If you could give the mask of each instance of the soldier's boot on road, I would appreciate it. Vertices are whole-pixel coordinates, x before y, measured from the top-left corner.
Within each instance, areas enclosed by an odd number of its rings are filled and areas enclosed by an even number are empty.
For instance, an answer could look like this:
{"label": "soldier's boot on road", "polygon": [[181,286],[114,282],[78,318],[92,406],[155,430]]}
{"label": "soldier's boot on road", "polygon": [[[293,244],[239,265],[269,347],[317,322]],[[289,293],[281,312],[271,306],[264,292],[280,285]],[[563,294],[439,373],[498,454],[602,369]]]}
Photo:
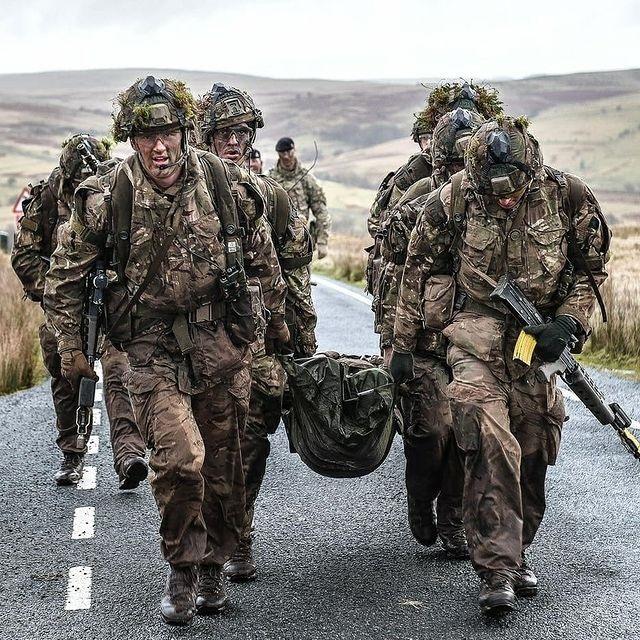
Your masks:
{"label": "soldier's boot on road", "polygon": [[245,582],[255,580],[257,573],[257,569],[252,552],[252,539],[251,534],[247,535],[243,535],[235,551],[229,560],[224,564],[224,575],[232,582]]}
{"label": "soldier's boot on road", "polygon": [[199,571],[199,583],[196,603],[197,613],[200,615],[207,615],[220,613],[228,606],[229,600],[226,589],[223,571],[220,565],[201,565]]}
{"label": "soldier's boot on road", "polygon": [[130,490],[138,487],[140,483],[146,479],[148,474],[148,466],[144,458],[137,456],[131,456],[124,461],[121,466],[119,489],[122,490]]}
{"label": "soldier's boot on road", "polygon": [[510,572],[495,571],[488,573],[482,577],[482,584],[480,590],[478,602],[482,612],[486,615],[496,617],[503,616],[515,609],[516,603],[516,596],[513,585],[513,578]]}
{"label": "soldier's boot on road", "polygon": [[440,531],[438,535],[439,535],[443,549],[449,556],[455,559],[468,559],[470,556],[465,533],[463,527],[452,531]]}
{"label": "soldier's boot on road", "polygon": [[78,483],[82,476],[84,460],[84,455],[79,453],[71,453],[65,452],[63,460],[59,469],[55,474],[54,479],[57,485],[64,486],[74,485]]}
{"label": "soldier's boot on road", "polygon": [[196,611],[196,594],[198,582],[198,572],[196,566],[179,567],[171,566],[160,607],[163,620],[169,624],[176,625],[187,625],[191,623]]}
{"label": "soldier's boot on road", "polygon": [[408,495],[408,518],[411,532],[415,539],[421,544],[425,546],[433,545],[436,542],[438,535],[434,503],[433,501],[425,501],[417,500]]}
{"label": "soldier's boot on road", "polygon": [[532,597],[537,595],[538,591],[538,578],[523,557],[522,565],[517,571],[514,580],[514,588],[515,592],[518,597]]}

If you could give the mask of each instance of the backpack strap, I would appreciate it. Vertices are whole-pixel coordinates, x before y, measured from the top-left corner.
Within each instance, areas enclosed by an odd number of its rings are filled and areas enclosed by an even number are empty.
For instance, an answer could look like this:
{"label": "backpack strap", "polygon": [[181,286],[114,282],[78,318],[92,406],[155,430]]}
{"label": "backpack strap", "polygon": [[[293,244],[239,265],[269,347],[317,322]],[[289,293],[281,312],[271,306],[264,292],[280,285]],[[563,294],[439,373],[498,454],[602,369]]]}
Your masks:
{"label": "backpack strap", "polygon": [[451,253],[453,257],[454,270],[454,274],[459,270],[461,252],[459,251],[464,234],[466,230],[466,214],[467,204],[462,189],[462,183],[464,176],[464,171],[460,171],[453,175],[450,180],[451,186],[451,196],[449,217],[453,224],[454,230],[454,235],[451,246]]}
{"label": "backpack strap", "polygon": [[100,180],[103,186],[102,192],[107,211],[111,230],[106,243],[107,248],[111,250],[111,266],[117,272],[119,281],[124,282],[126,266],[130,255],[130,238],[133,203],[133,187],[127,174],[119,164],[104,180]]}
{"label": "backpack strap", "polygon": [[[586,196],[590,192],[584,183],[577,178],[545,165],[544,168],[547,175],[559,186],[564,210],[569,217],[569,229],[566,235],[571,259],[586,275],[598,303],[602,316],[603,322],[607,323],[608,317],[605,304],[594,277],[583,252],[578,242],[574,221]],[[609,249],[610,234],[607,234],[605,252]],[[606,227],[606,222],[598,210],[600,223]]]}

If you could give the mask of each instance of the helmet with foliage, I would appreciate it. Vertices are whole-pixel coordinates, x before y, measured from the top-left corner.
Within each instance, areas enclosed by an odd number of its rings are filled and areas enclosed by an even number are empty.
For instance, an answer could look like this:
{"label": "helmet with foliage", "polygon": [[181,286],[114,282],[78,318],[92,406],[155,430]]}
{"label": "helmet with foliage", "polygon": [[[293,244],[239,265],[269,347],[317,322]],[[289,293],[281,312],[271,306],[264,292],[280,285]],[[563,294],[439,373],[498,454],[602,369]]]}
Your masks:
{"label": "helmet with foliage", "polygon": [[433,173],[440,183],[447,180],[451,172],[450,168],[453,163],[463,164],[465,151],[472,135],[485,120],[481,115],[474,111],[459,107],[442,116],[438,122],[433,133],[431,144],[431,156],[433,167]]}
{"label": "helmet with foliage", "polygon": [[524,116],[516,118],[501,116],[481,125],[469,141],[465,156],[465,166],[466,174],[475,192],[482,195],[502,196],[518,191],[539,175],[543,167],[543,159],[537,140],[527,131],[528,121]]}
{"label": "helmet with foliage", "polygon": [[[429,95],[426,107],[415,115],[414,131],[421,129],[424,133],[433,132],[441,116],[448,112],[457,108],[461,108],[477,112],[486,119],[494,118],[502,113],[502,103],[498,97],[498,93],[495,89],[472,83],[465,82],[463,83],[445,83],[433,89]],[[415,134],[413,139],[417,142]]]}
{"label": "helmet with foliage", "polygon": [[263,114],[256,106],[250,95],[242,90],[219,83],[215,83],[210,91],[198,100],[198,121],[203,141],[208,144],[215,131],[221,129],[245,123],[253,129],[253,140],[256,130],[264,126]]}
{"label": "helmet with foliage", "polygon": [[112,128],[113,137],[118,142],[123,142],[139,133],[155,129],[168,129],[174,127],[185,129],[192,129],[196,111],[195,101],[190,91],[183,82],[171,79],[158,79],[153,76],[149,76],[138,81],[117,96]]}
{"label": "helmet with foliage", "polygon": [[100,140],[86,133],[74,135],[63,141],[59,164],[63,178],[68,181],[76,180],[83,180],[87,177],[96,173],[98,165],[110,159],[111,140],[104,138]]}

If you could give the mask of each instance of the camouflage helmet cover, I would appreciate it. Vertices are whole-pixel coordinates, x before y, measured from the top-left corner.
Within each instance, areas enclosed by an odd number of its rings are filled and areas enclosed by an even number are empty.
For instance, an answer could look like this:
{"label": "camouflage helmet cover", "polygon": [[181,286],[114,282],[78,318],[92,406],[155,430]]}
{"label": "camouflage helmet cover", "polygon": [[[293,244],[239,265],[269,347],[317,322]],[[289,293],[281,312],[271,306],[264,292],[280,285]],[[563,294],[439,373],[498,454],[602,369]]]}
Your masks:
{"label": "camouflage helmet cover", "polygon": [[429,95],[426,107],[415,115],[416,120],[412,134],[414,141],[418,142],[415,132],[420,129],[422,133],[433,132],[438,121],[442,115],[458,107],[479,113],[486,119],[494,118],[502,113],[502,103],[498,97],[498,92],[494,88],[471,83],[466,82],[462,83],[445,83],[433,89]]}
{"label": "camouflage helmet cover", "polygon": [[113,115],[112,131],[114,139],[118,142],[123,142],[140,132],[153,129],[160,129],[177,126],[186,129],[192,129],[196,111],[195,100],[186,85],[181,81],[170,79],[158,79],[153,76],[148,76],[144,79],[136,81],[132,86],[118,95],[116,109]]}
{"label": "camouflage helmet cover", "polygon": [[62,145],[62,150],[59,161],[61,172],[65,180],[82,179],[96,172],[97,164],[109,161],[112,141],[106,138],[100,140],[86,133],[75,134],[64,141]]}
{"label": "camouflage helmet cover", "polygon": [[473,190],[480,194],[506,195],[522,188],[531,180],[540,175],[543,165],[543,159],[537,140],[527,131],[528,121],[523,117],[514,118],[501,116],[481,125],[469,141],[465,155],[465,171]]}
{"label": "camouflage helmet cover", "polygon": [[436,126],[432,136],[431,149],[432,162],[435,170],[444,168],[454,162],[464,160],[464,152],[472,135],[485,120],[479,113],[459,107],[443,115]]}
{"label": "camouflage helmet cover", "polygon": [[263,114],[256,106],[250,95],[242,90],[219,83],[215,83],[210,91],[200,98],[197,103],[198,119],[201,134],[206,141],[211,137],[214,131],[243,123],[249,124],[255,130],[264,126]]}

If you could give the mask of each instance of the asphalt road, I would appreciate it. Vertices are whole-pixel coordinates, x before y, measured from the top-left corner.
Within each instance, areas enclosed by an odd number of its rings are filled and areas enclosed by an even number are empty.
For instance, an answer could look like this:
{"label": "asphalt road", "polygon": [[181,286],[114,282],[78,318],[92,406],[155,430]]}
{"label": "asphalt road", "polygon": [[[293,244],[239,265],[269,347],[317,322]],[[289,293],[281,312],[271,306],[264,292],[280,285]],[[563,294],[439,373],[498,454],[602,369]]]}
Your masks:
{"label": "asphalt road", "polygon": [[[530,557],[543,586],[537,599],[519,602],[518,613],[503,621],[485,621],[476,608],[477,580],[468,563],[448,561],[439,548],[423,548],[413,541],[406,522],[402,445],[397,439],[386,462],[374,473],[358,480],[331,480],[312,473],[288,450],[282,429],[276,434],[256,517],[259,578],[254,584],[230,586],[233,608],[219,618],[198,618],[189,629],[165,627],[157,611],[166,572],[159,550],[158,516],[147,484],[131,494],[118,492],[104,418],[96,430],[100,447],[86,462],[97,469],[95,489],[56,488],[51,479],[59,458],[54,442],[51,404],[47,384],[0,399],[0,459],[2,463],[0,638],[15,640],[226,638],[348,639],[363,638],[482,639],[486,638],[595,639],[640,639],[640,513],[639,508],[640,464],[630,457],[610,431],[598,425],[574,399],[566,401],[572,419],[566,425],[559,462],[549,473],[547,515]],[[367,301],[352,288],[349,295],[319,277],[314,292],[320,315],[318,332],[320,348],[352,353],[376,353]],[[594,371],[594,377],[609,397],[640,416],[637,383]],[[91,580],[81,578],[79,595],[67,606],[70,568],[90,568]],[[94,529],[75,525],[77,540],[72,534],[76,509],[94,507]]]}

